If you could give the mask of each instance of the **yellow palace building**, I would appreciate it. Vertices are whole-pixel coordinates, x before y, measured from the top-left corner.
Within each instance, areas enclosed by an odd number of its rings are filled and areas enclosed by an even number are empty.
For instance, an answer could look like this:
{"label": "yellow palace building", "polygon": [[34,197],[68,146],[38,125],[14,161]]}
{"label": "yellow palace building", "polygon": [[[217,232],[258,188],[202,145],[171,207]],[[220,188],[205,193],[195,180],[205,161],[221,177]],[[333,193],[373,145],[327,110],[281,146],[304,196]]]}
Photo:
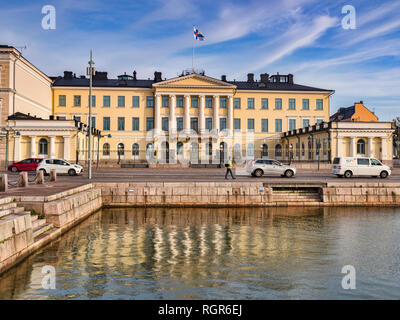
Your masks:
{"label": "yellow palace building", "polygon": [[[250,72],[245,81],[228,80],[224,74],[220,80],[207,76],[202,72],[183,72],[180,76],[170,79],[162,79],[162,72],[154,72],[154,79],[138,79],[136,73],[120,75],[117,79],[109,79],[106,72],[97,72],[93,78],[92,101],[92,126],[101,131],[101,137],[94,138],[93,160],[97,158],[97,144],[99,140],[99,157],[103,164],[138,162],[145,162],[146,158],[163,163],[217,164],[230,158],[239,163],[255,157],[267,157],[281,159],[285,158],[282,136],[285,132],[329,121],[330,109],[330,97],[335,91],[294,84],[293,74],[275,75],[261,74],[257,80]],[[75,119],[87,123],[89,114],[89,78],[84,76],[77,77],[71,72],[65,71],[63,76],[53,77],[52,94],[52,105],[54,118],[61,120]],[[82,160],[87,159],[87,141],[83,138],[78,142],[77,159]]]}

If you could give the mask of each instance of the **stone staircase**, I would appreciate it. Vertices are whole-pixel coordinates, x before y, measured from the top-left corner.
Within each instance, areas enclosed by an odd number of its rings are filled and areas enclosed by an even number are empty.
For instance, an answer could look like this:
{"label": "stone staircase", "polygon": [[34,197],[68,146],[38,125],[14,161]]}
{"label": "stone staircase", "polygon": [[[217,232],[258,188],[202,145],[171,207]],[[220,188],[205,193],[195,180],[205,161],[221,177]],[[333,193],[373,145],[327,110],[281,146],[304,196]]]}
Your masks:
{"label": "stone staircase", "polygon": [[46,222],[46,219],[38,219],[38,215],[31,215],[31,212],[27,211],[22,207],[18,207],[17,203],[10,197],[0,199],[0,224],[24,216],[30,216],[31,219],[32,231],[34,241],[43,234],[53,228],[52,224]]}
{"label": "stone staircase", "polygon": [[321,202],[322,198],[318,190],[298,190],[294,189],[292,190],[273,190],[272,195],[273,202]]}

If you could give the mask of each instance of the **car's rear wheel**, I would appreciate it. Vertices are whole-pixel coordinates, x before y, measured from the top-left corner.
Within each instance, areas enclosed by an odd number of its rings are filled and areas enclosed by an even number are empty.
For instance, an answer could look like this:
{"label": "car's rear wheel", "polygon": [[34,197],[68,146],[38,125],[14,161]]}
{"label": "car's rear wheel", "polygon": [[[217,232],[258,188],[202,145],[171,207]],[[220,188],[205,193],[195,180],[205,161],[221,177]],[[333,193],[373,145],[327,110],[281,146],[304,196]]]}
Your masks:
{"label": "car's rear wheel", "polygon": [[76,171],[73,169],[69,169],[68,172],[69,175],[72,176],[76,175]]}
{"label": "car's rear wheel", "polygon": [[15,172],[14,173],[18,172],[18,168],[14,166],[11,168],[11,172]]}
{"label": "car's rear wheel", "polygon": [[292,170],[286,170],[284,175],[286,178],[290,178],[293,177],[294,173]]}
{"label": "car's rear wheel", "polygon": [[387,171],[383,171],[380,173],[380,177],[383,179],[388,177],[388,172]]}
{"label": "car's rear wheel", "polygon": [[257,177],[261,177],[263,175],[263,171],[261,169],[257,169],[254,171],[254,175]]}
{"label": "car's rear wheel", "polygon": [[351,174],[353,173],[349,170],[345,172],[344,175],[345,178],[351,178],[353,174]]}

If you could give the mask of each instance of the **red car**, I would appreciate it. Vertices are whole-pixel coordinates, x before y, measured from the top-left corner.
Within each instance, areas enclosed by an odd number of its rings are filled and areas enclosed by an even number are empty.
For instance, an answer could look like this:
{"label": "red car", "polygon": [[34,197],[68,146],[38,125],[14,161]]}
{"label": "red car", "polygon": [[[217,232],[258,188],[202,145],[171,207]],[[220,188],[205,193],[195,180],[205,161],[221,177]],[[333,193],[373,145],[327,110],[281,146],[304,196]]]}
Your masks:
{"label": "red car", "polygon": [[26,171],[35,171],[39,164],[43,159],[39,158],[30,158],[17,162],[15,162],[8,166],[8,170],[13,172]]}

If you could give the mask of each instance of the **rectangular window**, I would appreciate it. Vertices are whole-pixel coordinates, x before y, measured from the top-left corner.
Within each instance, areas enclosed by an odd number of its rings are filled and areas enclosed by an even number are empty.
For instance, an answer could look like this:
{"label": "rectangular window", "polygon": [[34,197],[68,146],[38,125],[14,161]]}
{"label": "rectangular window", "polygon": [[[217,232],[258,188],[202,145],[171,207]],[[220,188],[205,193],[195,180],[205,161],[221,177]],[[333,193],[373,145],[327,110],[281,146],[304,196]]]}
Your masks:
{"label": "rectangular window", "polygon": [[262,127],[262,132],[268,132],[268,119],[262,119],[262,123],[261,121]]}
{"label": "rectangular window", "polygon": [[137,117],[133,117],[132,120],[132,131],[139,131],[139,118]]}
{"label": "rectangular window", "polygon": [[238,118],[235,118],[234,121],[234,130],[240,130],[241,128],[241,122],[240,120],[242,119]]}
{"label": "rectangular window", "polygon": [[103,117],[103,130],[105,131],[109,131],[110,129],[110,117]]}
{"label": "rectangular window", "polygon": [[139,108],[139,96],[133,96],[132,99],[132,107],[135,108]]}
{"label": "rectangular window", "polygon": [[220,97],[220,108],[226,108],[227,106],[227,101],[226,97]]}
{"label": "rectangular window", "polygon": [[147,96],[146,99],[146,107],[151,108],[155,107],[154,106],[154,97],[152,96]]}
{"label": "rectangular window", "polygon": [[198,132],[198,118],[191,118],[190,121],[190,128],[196,132]]}
{"label": "rectangular window", "polygon": [[323,119],[317,119],[316,122],[318,124],[322,123],[323,121]]}
{"label": "rectangular window", "polygon": [[118,131],[124,131],[125,129],[125,118],[123,117],[118,117]]}
{"label": "rectangular window", "polygon": [[183,101],[183,96],[177,96],[176,99],[176,107],[179,108],[183,108],[183,103],[184,99]]}
{"label": "rectangular window", "polygon": [[81,105],[81,96],[79,95],[74,95],[74,107],[80,107]]}
{"label": "rectangular window", "polygon": [[282,99],[280,98],[276,98],[275,101],[275,109],[277,110],[281,110],[282,108]]}
{"label": "rectangular window", "polygon": [[176,120],[176,125],[177,131],[182,131],[183,129],[183,118],[181,117],[177,117]]}
{"label": "rectangular window", "polygon": [[282,132],[282,119],[275,119],[275,132],[280,133],[278,132]]}
{"label": "rectangular window", "polygon": [[66,96],[64,95],[59,95],[59,106],[61,107],[65,107],[66,105]]}
{"label": "rectangular window", "polygon": [[73,117],[76,121],[80,122],[81,120],[81,116],[75,115]]}
{"label": "rectangular window", "polygon": [[308,127],[309,127],[310,123],[310,120],[308,119],[303,119],[303,128]]}
{"label": "rectangular window", "polygon": [[206,118],[206,124],[205,122],[206,126],[207,131],[208,130],[212,130],[212,123],[213,119],[211,118]]}
{"label": "rectangular window", "polygon": [[212,108],[212,97],[206,97],[205,100],[205,105],[206,103],[205,107],[208,108]]}
{"label": "rectangular window", "polygon": [[[96,106],[96,96],[92,95],[92,102],[91,106],[94,107]],[[89,104],[90,96],[88,96],[88,106]]]}
{"label": "rectangular window", "polygon": [[154,118],[150,117],[146,118],[146,130],[149,131],[153,129],[154,127]]}
{"label": "rectangular window", "polygon": [[297,129],[296,128],[296,119],[289,119],[289,131]]}
{"label": "rectangular window", "polygon": [[169,106],[169,97],[167,96],[162,96],[162,107],[164,108],[168,108]]}
{"label": "rectangular window", "polygon": [[221,131],[225,129],[226,129],[226,118],[220,118],[220,129]]}
{"label": "rectangular window", "polygon": [[254,131],[254,119],[248,119],[248,131]]}
{"label": "rectangular window", "polygon": [[247,108],[250,109],[254,109],[254,98],[248,98],[248,103]]}
{"label": "rectangular window", "polygon": [[268,98],[262,98],[261,101],[262,109],[268,109]]}
{"label": "rectangular window", "polygon": [[289,99],[289,110],[295,110],[295,99]]}
{"label": "rectangular window", "polygon": [[323,110],[323,100],[321,99],[317,99],[316,102],[316,109],[319,110]]}
{"label": "rectangular window", "polygon": [[118,96],[118,107],[125,107],[125,96]]}
{"label": "rectangular window", "polygon": [[[96,127],[96,118],[93,116],[92,115],[91,127],[94,128]],[[88,119],[89,121],[89,116]]]}
{"label": "rectangular window", "polygon": [[239,98],[234,98],[234,108],[236,109],[240,109],[241,107],[241,99]]}
{"label": "rectangular window", "polygon": [[110,96],[103,96],[103,107],[110,107]]}
{"label": "rectangular window", "polygon": [[196,96],[192,96],[191,99],[191,107],[193,108],[197,108],[198,106],[198,97]]}
{"label": "rectangular window", "polygon": [[169,121],[168,117],[163,117],[162,120],[162,130],[164,131],[166,131],[170,130],[168,128],[168,121]]}
{"label": "rectangular window", "polygon": [[302,100],[303,106],[303,110],[309,110],[309,99],[304,99]]}

